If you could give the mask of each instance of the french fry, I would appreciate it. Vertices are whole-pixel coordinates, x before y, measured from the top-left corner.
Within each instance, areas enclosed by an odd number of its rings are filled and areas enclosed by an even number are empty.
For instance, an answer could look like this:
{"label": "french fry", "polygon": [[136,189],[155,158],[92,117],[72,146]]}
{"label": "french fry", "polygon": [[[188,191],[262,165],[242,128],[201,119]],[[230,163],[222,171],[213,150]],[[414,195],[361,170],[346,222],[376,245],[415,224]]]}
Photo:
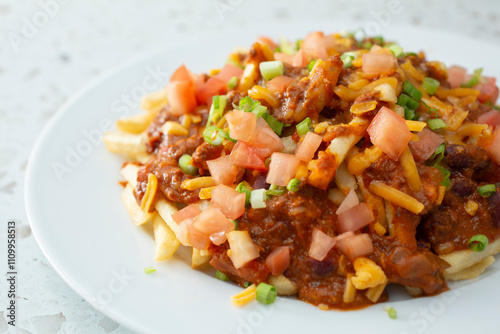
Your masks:
{"label": "french fry", "polygon": [[139,134],[146,130],[153,119],[156,115],[156,113],[144,113],[138,115],[126,118],[120,119],[116,122],[116,126],[118,130],[128,133],[133,134]]}
{"label": "french fry", "polygon": [[123,133],[114,132],[110,132],[103,135],[103,140],[108,151],[119,154],[123,154],[128,156],[134,158],[138,156],[147,154],[146,149],[146,138],[142,135],[138,135]]}
{"label": "french fry", "polygon": [[155,203],[155,208],[159,214],[174,233],[177,237],[178,230],[178,226],[176,222],[172,219],[171,215],[179,210],[170,202],[164,199],[160,199]]}
{"label": "french fry", "polygon": [[[384,201],[381,197],[370,192],[364,183],[363,177],[361,176],[356,176],[357,182],[363,198],[365,203],[371,208],[373,213],[375,217],[375,221],[385,229],[389,228],[388,227],[386,209]],[[378,227],[377,233],[383,231]]]}
{"label": "french fry", "polygon": [[351,280],[351,279],[353,275],[352,274],[348,274],[346,278],[346,284],[343,296],[343,302],[346,303],[352,303],[355,299],[356,295],[356,291],[357,291]]}
{"label": "french fry", "polygon": [[493,242],[489,243],[486,247],[482,252],[477,252],[470,250],[464,250],[453,252],[449,254],[444,255],[440,255],[440,259],[441,258],[451,265],[445,271],[445,275],[449,275],[453,274],[458,273],[465,269],[473,266],[478,263],[482,261],[486,258],[500,252],[500,239],[498,239]]}
{"label": "french fry", "polygon": [[286,277],[283,275],[276,276],[272,275],[269,279],[269,284],[274,286],[276,288],[278,295],[283,296],[288,296],[295,295],[297,292],[297,286],[291,281]]}
{"label": "french fry", "polygon": [[166,91],[165,89],[161,89],[161,90],[151,93],[143,97],[141,101],[141,107],[142,109],[152,113],[155,113],[162,109],[168,102],[167,97]]}
{"label": "french fry", "polygon": [[337,188],[332,188],[334,189],[330,189],[328,195],[329,200],[330,200],[334,203],[339,206],[345,198],[347,196],[343,194],[341,190]]}
{"label": "french fry", "polygon": [[153,227],[155,243],[155,261],[162,261],[170,258],[176,251],[179,247],[180,243],[173,232],[161,217],[159,214],[155,213],[153,220]]}
{"label": "french fry", "polygon": [[365,293],[365,296],[373,302],[375,303],[379,300],[387,285],[387,281],[378,285],[368,289]]}
{"label": "french fry", "polygon": [[133,188],[128,184],[122,191],[121,197],[124,204],[131,218],[136,225],[141,225],[146,223],[152,220],[153,216],[151,213],[147,213],[143,211],[137,203],[135,197],[133,193]]}
{"label": "french fry", "polygon": [[477,277],[483,273],[489,266],[495,262],[495,258],[492,256],[488,256],[481,261],[477,263],[472,266],[461,271],[453,274],[445,274],[444,276],[446,280],[451,281],[455,281],[472,279]]}
{"label": "french fry", "polygon": [[335,156],[336,166],[339,166],[344,160],[349,152],[353,147],[361,138],[369,123],[365,120],[360,118],[354,118],[351,122],[346,125],[342,126],[350,129],[349,135],[345,136],[340,136],[333,139],[328,147],[325,151]]}
{"label": "french fry", "polygon": [[209,262],[211,258],[211,255],[205,250],[200,250],[193,247],[192,250],[192,257],[191,266],[194,270],[195,269]]}
{"label": "french fry", "polygon": [[129,163],[122,167],[121,172],[122,175],[131,187],[135,189],[137,185],[137,174],[140,167],[135,164]]}
{"label": "french fry", "polygon": [[337,186],[342,192],[346,197],[348,193],[349,193],[350,189],[357,189],[358,186],[355,177],[349,172],[347,168],[347,164],[344,162],[340,164],[334,177],[334,180]]}

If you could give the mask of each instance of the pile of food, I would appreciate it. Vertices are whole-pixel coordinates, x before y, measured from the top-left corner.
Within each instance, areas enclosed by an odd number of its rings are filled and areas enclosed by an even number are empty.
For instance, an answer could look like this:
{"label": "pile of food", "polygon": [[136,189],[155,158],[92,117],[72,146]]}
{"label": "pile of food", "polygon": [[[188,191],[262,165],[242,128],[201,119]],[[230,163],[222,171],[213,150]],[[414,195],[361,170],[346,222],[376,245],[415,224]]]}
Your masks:
{"label": "pile of food", "polygon": [[144,98],[141,107],[148,112],[116,122],[119,132],[106,134],[104,139],[108,150],[128,156],[121,172],[125,179],[122,198],[134,222],[138,225],[153,223],[156,249],[155,260],[160,261],[170,258],[180,245],[192,247],[192,267],[196,268],[207,263],[217,269],[216,278],[232,281],[246,289],[232,299],[238,306],[254,299],[270,304],[279,295],[296,295],[300,299],[324,308],[352,309],[387,300],[386,285],[393,283],[405,286],[411,295],[433,295],[447,290],[447,281],[473,278],[481,274],[494,260],[492,255],[500,251],[500,113],[495,104],[499,91],[494,78],[483,76],[481,68],[470,74],[463,68],[427,60],[423,53],[407,53],[398,45],[380,37],[357,39],[351,34],[326,34],[315,32],[294,43],[282,39],[278,44],[263,36],[247,50],[233,52],[223,67],[202,75],[194,74],[183,65],[176,70],[165,88]]}

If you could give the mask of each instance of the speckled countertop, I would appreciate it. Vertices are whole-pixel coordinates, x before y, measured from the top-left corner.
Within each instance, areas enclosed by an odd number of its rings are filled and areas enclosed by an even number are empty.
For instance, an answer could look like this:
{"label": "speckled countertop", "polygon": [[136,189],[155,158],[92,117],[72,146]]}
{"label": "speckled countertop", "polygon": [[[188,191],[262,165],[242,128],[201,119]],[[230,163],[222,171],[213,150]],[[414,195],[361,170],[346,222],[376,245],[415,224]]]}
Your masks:
{"label": "speckled countertop", "polygon": [[[69,288],[48,263],[31,233],[24,206],[23,191],[25,170],[30,152],[42,128],[61,105],[73,94],[98,75],[114,65],[130,58],[145,50],[192,36],[203,31],[221,31],[230,26],[248,26],[257,20],[274,20],[278,21],[308,19],[352,20],[361,24],[376,19],[376,13],[390,5],[391,1],[367,0],[356,1],[230,0],[185,0],[181,1],[151,0],[89,0],[85,1],[71,0],[10,1],[0,0],[0,223],[0,255],[2,272],[6,272],[6,225],[9,218],[18,221],[18,262],[19,266],[17,331],[9,332],[26,333],[129,333],[131,332],[100,313]],[[500,45],[500,7],[497,0],[455,1],[401,1],[402,12],[391,17],[389,24],[403,24],[451,31]],[[7,283],[3,278],[0,282],[0,333],[9,331],[5,316]]]}

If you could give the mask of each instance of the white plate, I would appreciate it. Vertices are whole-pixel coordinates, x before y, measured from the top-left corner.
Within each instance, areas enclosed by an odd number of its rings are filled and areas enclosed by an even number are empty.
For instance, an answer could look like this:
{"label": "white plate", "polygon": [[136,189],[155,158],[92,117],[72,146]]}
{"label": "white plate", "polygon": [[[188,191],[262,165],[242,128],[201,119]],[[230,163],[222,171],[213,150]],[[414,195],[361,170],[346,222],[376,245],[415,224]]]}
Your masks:
{"label": "white plate", "polygon": [[[129,112],[133,114],[139,112],[137,100],[142,93],[156,89],[167,82],[169,74],[182,62],[197,72],[220,66],[234,47],[247,45],[259,35],[278,36],[281,32],[292,38],[300,37],[313,30],[334,31],[357,26],[343,22],[302,23],[298,24],[256,24],[256,29],[203,36],[174,48],[159,50],[120,67],[101,77],[69,101],[51,121],[38,141],[28,167],[25,192],[27,209],[33,231],[42,250],[54,268],[73,289],[94,306],[118,322],[138,332],[156,333],[177,332],[193,333],[200,331],[215,333],[298,333],[346,331],[360,334],[362,330],[391,333],[454,332],[479,332],[498,327],[500,320],[498,313],[500,266],[495,264],[480,278],[435,297],[412,299],[400,288],[391,288],[391,300],[387,303],[398,311],[398,320],[390,320],[380,304],[355,312],[321,311],[317,308],[292,298],[279,298],[275,304],[265,307],[255,303],[241,309],[231,306],[230,297],[241,289],[192,269],[182,252],[169,261],[153,263],[153,240],[148,230],[134,226],[120,201],[119,169],[123,160],[107,152],[99,140],[100,130]],[[448,64],[462,64],[470,69],[484,66],[486,74],[500,77],[499,48],[481,42],[439,32],[390,25],[381,32],[387,37],[397,41],[408,50],[426,50],[429,59],[439,59]],[[149,275],[143,273],[143,268],[155,265],[157,272]],[[164,73],[155,78],[150,72],[157,68]],[[59,177],[53,168],[59,163]],[[135,96],[128,102],[125,95]]]}

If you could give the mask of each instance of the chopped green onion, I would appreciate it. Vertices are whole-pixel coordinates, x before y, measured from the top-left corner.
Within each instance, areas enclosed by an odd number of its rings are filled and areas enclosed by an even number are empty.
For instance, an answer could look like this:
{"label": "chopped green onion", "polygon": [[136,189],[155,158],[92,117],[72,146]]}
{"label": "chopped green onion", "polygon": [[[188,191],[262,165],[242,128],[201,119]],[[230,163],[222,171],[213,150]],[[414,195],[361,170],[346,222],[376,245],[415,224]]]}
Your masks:
{"label": "chopped green onion", "polygon": [[227,104],[227,96],[225,95],[222,95],[218,96],[213,96],[212,101],[212,105],[210,109],[208,121],[209,125],[211,123],[215,123],[222,118],[225,108]]}
{"label": "chopped green onion", "polygon": [[299,189],[300,183],[301,183],[299,179],[295,178],[291,180],[290,180],[286,188],[291,192],[297,192]]}
{"label": "chopped green onion", "polygon": [[265,61],[267,62],[262,62],[259,64],[259,68],[262,75],[266,80],[270,80],[278,76],[280,76],[284,74],[284,69],[283,62],[279,61]]}
{"label": "chopped green onion", "polygon": [[312,129],[312,123],[310,118],[308,117],[303,120],[303,121],[296,125],[296,128],[299,136],[302,136],[306,134]]}
{"label": "chopped green onion", "polygon": [[404,54],[405,57],[410,56],[418,56],[416,53],[412,52],[408,52]]}
{"label": "chopped green onion", "polygon": [[235,143],[237,142],[237,140],[230,137],[230,134],[228,130],[226,133],[225,131],[225,137],[226,139],[231,141]]}
{"label": "chopped green onion", "polygon": [[256,190],[252,190],[250,199],[251,207],[254,209],[265,208],[266,206],[266,201],[267,197],[266,193],[266,189],[258,189]]}
{"label": "chopped green onion", "polygon": [[310,73],[315,64],[317,60],[313,60],[308,64],[308,69]]}
{"label": "chopped green onion", "polygon": [[267,107],[264,106],[259,103],[259,104],[254,107],[254,108],[250,111],[256,115],[256,118],[264,116],[267,112]]}
{"label": "chopped green onion", "polygon": [[269,189],[269,190],[266,191],[266,195],[269,196],[279,196],[284,194],[285,192],[285,187],[275,185],[271,185]]}
{"label": "chopped green onion", "polygon": [[302,39],[298,39],[295,44],[295,46],[296,50],[300,50],[302,41],[303,41]]}
{"label": "chopped green onion", "polygon": [[238,230],[239,226],[239,222],[236,220],[230,220],[233,222],[234,226],[234,230]]}
{"label": "chopped green onion", "polygon": [[252,190],[250,188],[248,183],[244,181],[240,183],[239,183],[235,190],[240,193],[245,193],[246,196],[245,203],[247,206],[250,202],[250,198]]}
{"label": "chopped green onion", "polygon": [[277,291],[275,287],[271,285],[265,283],[261,283],[257,286],[256,293],[256,300],[264,304],[272,304],[276,299],[277,295]]}
{"label": "chopped green onion", "polygon": [[208,143],[212,145],[217,146],[221,144],[226,137],[226,133],[221,129],[215,126],[207,126],[203,133],[204,140]]}
{"label": "chopped green onion", "polygon": [[479,234],[470,238],[467,244],[468,247],[473,251],[477,252],[481,252],[485,249],[489,242],[488,238],[485,235]]}
{"label": "chopped green onion", "polygon": [[427,122],[429,126],[430,129],[434,131],[434,130],[438,130],[442,128],[446,128],[447,126],[443,120],[439,118],[435,118],[437,119],[428,119]]}
{"label": "chopped green onion", "polygon": [[489,185],[484,185],[478,188],[478,193],[483,197],[489,197],[496,193],[496,189],[495,184],[487,184]]}
{"label": "chopped green onion", "polygon": [[343,63],[343,67],[346,68],[348,68],[352,66],[352,62],[355,58],[354,56],[350,55],[343,54],[340,58]]}
{"label": "chopped green onion", "polygon": [[427,93],[431,95],[434,95],[436,91],[440,84],[441,83],[437,80],[433,78],[429,77],[425,77],[423,81],[423,86]]}
{"label": "chopped green onion", "polygon": [[381,36],[374,36],[376,37],[372,37],[372,41],[376,43],[376,44],[383,45],[384,43],[384,38]]}
{"label": "chopped green onion", "polygon": [[408,81],[406,80],[403,84],[403,91],[409,95],[417,101],[420,101],[422,97],[423,94]]}
{"label": "chopped green onion", "polygon": [[148,268],[144,268],[144,272],[147,274],[149,274],[157,271],[156,270],[154,267],[146,267]]}
{"label": "chopped green onion", "polygon": [[481,67],[480,69],[476,69],[473,73],[473,75],[469,81],[465,83],[461,84],[461,87],[465,87],[470,88],[480,83],[480,82],[482,78],[482,73],[483,69]]}
{"label": "chopped green onion", "polygon": [[436,165],[433,166],[438,169],[442,174],[444,179],[441,183],[440,185],[447,187],[450,183],[450,178],[451,172],[446,169],[440,166]]}
{"label": "chopped green onion", "polygon": [[271,157],[269,157],[265,160],[264,164],[265,163],[266,168],[270,168],[269,167],[271,161]]}
{"label": "chopped green onion", "polygon": [[291,55],[295,54],[296,51],[294,47],[296,46],[292,45],[284,36],[280,36],[279,40],[280,42],[280,50],[281,52],[286,54]]}
{"label": "chopped green onion", "polygon": [[231,89],[235,89],[238,84],[238,78],[235,76],[231,78],[228,82],[228,88]]}
{"label": "chopped green onion", "polygon": [[194,176],[198,173],[198,168],[194,167],[191,163],[192,156],[188,154],[185,154],[181,156],[181,157],[178,164],[182,171],[186,174]]}
{"label": "chopped green onion", "polygon": [[265,113],[261,115],[275,133],[279,136],[281,136],[283,127],[283,123],[280,122],[275,119],[272,115]]}
{"label": "chopped green onion", "polygon": [[396,58],[400,58],[404,54],[403,50],[399,45],[394,43],[386,46],[385,47],[391,51]]}
{"label": "chopped green onion", "polygon": [[371,49],[373,45],[374,44],[368,41],[365,42],[364,42],[360,45],[365,49]]}
{"label": "chopped green onion", "polygon": [[251,285],[251,282],[245,281],[243,285],[246,289],[247,288]]}
{"label": "chopped green onion", "polygon": [[216,278],[222,281],[228,281],[229,279],[227,275],[218,270],[217,270],[215,274],[215,278]]}
{"label": "chopped green onion", "polygon": [[397,104],[403,107],[407,106],[409,108],[413,110],[417,110],[420,104],[419,102],[418,102],[410,96],[406,94],[402,93],[398,98]]}
{"label": "chopped green onion", "polygon": [[242,110],[247,112],[251,112],[255,106],[259,105],[261,103],[258,101],[254,100],[250,97],[247,96],[247,97],[242,98],[239,102],[239,108],[237,109]]}
{"label": "chopped green onion", "polygon": [[240,68],[244,69],[244,66],[242,65],[238,62],[232,59],[227,59],[227,61],[226,62],[236,66]]}
{"label": "chopped green onion", "polygon": [[416,120],[418,119],[418,115],[414,112],[416,111],[406,106],[404,106],[404,118],[407,120]]}
{"label": "chopped green onion", "polygon": [[391,318],[389,319],[396,319],[397,315],[397,314],[396,310],[392,307],[390,307],[386,306],[385,308],[384,306],[384,311],[386,311],[387,312],[389,317]]}
{"label": "chopped green onion", "polygon": [[445,147],[445,143],[442,143],[436,150],[433,154],[429,159],[429,160],[433,160],[436,159],[435,164],[439,164],[444,157]]}

